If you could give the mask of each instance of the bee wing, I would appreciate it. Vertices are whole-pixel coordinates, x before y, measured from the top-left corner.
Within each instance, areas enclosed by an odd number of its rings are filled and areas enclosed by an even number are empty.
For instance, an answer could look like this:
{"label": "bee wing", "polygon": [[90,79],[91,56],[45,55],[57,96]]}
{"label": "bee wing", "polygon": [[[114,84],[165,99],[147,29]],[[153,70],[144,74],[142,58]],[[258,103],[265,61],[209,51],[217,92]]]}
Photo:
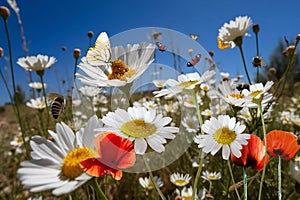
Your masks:
{"label": "bee wing", "polygon": [[93,66],[100,66],[107,65],[109,62],[111,58],[111,51],[110,42],[106,32],[102,32],[98,37],[95,43],[95,45],[94,47],[90,47],[87,52],[86,57],[88,63]]}
{"label": "bee wing", "polygon": [[48,93],[48,97],[52,100],[53,100],[58,97],[63,98],[63,96],[59,94],[55,93]]}
{"label": "bee wing", "polygon": [[222,39],[218,37],[217,39],[218,43],[218,49],[219,47],[222,51],[223,50],[227,48],[231,48],[232,47],[230,43],[225,43]]}

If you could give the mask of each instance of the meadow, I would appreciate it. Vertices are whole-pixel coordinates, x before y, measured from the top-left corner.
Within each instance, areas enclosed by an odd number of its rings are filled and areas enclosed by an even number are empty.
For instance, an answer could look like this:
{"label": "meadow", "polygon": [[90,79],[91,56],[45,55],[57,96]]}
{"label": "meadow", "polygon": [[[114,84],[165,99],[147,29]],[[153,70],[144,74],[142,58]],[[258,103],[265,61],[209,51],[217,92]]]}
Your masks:
{"label": "meadow", "polygon": [[[198,36],[194,34],[185,35],[169,29],[157,28],[136,29],[110,38],[105,31],[96,36],[92,31],[87,31],[87,36],[92,42],[89,49],[73,49],[74,71],[70,78],[74,82],[62,93],[55,93],[47,89],[49,84],[44,82],[47,73],[57,61],[55,57],[41,54],[22,57],[13,64],[7,24],[10,14],[10,8],[0,6],[0,15],[4,22],[8,46],[0,48],[0,59],[6,58],[9,69],[9,82],[0,66],[1,78],[11,101],[0,107],[1,174],[0,191],[1,199],[172,199],[180,200],[203,199],[300,199],[300,163],[298,138],[300,129],[299,57],[297,51],[300,35],[296,35],[292,41],[285,40],[275,59],[268,64],[260,55],[257,47],[252,60],[245,61],[243,39],[254,37],[258,48],[259,24],[254,24],[249,16],[239,16],[220,27],[217,42],[220,49],[228,51],[233,48],[239,48],[241,60],[239,64],[246,74],[235,76],[219,71],[218,64],[214,62],[214,52],[205,50],[197,42]],[[30,75],[40,81],[28,83],[30,90],[15,85],[14,67],[24,68],[24,76]],[[253,66],[257,71],[257,77],[249,77],[248,68]],[[182,44],[180,52],[171,47],[178,41]],[[135,42],[140,35],[145,41]],[[64,88],[63,82],[59,87]],[[173,38],[168,37],[172,33]]]}

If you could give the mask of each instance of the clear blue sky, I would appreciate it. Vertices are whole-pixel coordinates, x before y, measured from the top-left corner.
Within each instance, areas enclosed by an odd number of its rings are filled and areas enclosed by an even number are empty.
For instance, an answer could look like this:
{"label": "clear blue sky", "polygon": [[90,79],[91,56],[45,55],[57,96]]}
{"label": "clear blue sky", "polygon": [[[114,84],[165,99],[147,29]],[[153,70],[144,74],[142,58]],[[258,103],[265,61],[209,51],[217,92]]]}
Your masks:
{"label": "clear blue sky", "polygon": [[[100,32],[105,31],[111,36],[130,29],[145,27],[160,27],[172,29],[188,35],[192,33],[200,35],[198,42],[207,50],[213,50],[215,62],[219,64],[220,71],[229,72],[233,74],[244,74],[241,58],[237,48],[222,51],[217,48],[217,41],[218,29],[226,22],[240,15],[247,15],[251,17],[254,23],[259,23],[261,28],[259,37],[260,47],[260,53],[268,64],[268,58],[282,37],[293,38],[299,33],[300,5],[299,0],[281,1],[271,1],[253,0],[249,1],[233,0],[224,1],[210,0],[206,1],[200,0],[167,0],[135,1],[125,0],[114,1],[92,0],[87,1],[65,0],[61,1],[55,0],[28,1],[17,0],[24,28],[29,55],[43,54],[57,57],[58,62],[53,66],[57,70],[59,79],[71,79],[74,65],[73,48],[80,48],[83,56],[89,45],[89,40],[86,33],[91,29],[95,34],[94,39]],[[17,59],[24,56],[20,31],[15,13],[11,9],[11,15],[8,20],[8,24],[13,48],[13,59],[17,84],[21,84],[27,92],[28,88],[25,71],[15,63]],[[248,67],[251,68],[251,58],[256,54],[254,33],[250,30],[252,37],[244,39],[244,48]],[[5,50],[5,56],[9,56],[3,20],[0,19],[0,46]],[[50,86],[50,90],[55,88],[56,77],[53,68],[50,72],[46,71],[45,80]],[[9,101],[2,79],[0,81],[0,106]],[[2,71],[9,65],[2,56],[0,66]],[[0,0],[0,4],[10,8],[5,0]],[[67,51],[63,52],[60,47],[67,46]],[[253,69],[249,76],[255,77]],[[34,73],[33,80],[38,81]]]}

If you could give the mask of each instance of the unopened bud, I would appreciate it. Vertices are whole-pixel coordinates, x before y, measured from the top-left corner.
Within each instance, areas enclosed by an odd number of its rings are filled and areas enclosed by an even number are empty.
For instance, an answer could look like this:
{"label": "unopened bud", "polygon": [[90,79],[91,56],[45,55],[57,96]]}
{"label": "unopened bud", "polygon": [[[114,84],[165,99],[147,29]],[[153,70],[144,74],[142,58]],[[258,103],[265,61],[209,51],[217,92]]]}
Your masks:
{"label": "unopened bud", "polygon": [[209,53],[209,54],[212,58],[214,55],[214,51],[210,50]]}
{"label": "unopened bud", "polygon": [[92,38],[94,34],[93,31],[88,31],[87,35],[88,35],[89,38]]}
{"label": "unopened bud", "polygon": [[273,75],[277,74],[276,73],[276,68],[272,67],[270,68],[269,69],[269,73]]}
{"label": "unopened bud", "polygon": [[254,33],[258,33],[260,31],[260,27],[259,24],[254,24],[252,28],[252,29]]}
{"label": "unopened bud", "polygon": [[0,16],[5,20],[10,16],[10,12],[8,8],[4,6],[0,6]]}
{"label": "unopened bud", "polygon": [[3,55],[3,48],[0,47],[0,57],[4,56]]}
{"label": "unopened bud", "polygon": [[77,48],[75,48],[73,52],[73,55],[75,59],[78,59],[81,55],[81,50]]}
{"label": "unopened bud", "polygon": [[299,43],[300,39],[300,35],[299,33],[296,37],[296,41],[298,41]]}

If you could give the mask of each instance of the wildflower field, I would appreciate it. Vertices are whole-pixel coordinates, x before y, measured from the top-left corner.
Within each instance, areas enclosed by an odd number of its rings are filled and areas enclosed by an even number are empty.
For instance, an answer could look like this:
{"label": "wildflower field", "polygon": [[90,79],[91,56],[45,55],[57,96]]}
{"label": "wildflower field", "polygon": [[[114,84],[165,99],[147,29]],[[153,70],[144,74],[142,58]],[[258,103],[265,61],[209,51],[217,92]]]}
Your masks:
{"label": "wildflower field", "polygon": [[[18,13],[16,1],[9,1],[11,8],[0,5],[0,14],[4,25],[2,29],[7,39],[7,46],[0,46],[0,59],[7,59],[9,80],[0,65],[0,74],[10,101],[0,108],[1,173],[0,180],[0,199],[164,199],[187,200],[194,199],[300,199],[300,160],[298,138],[300,127],[300,68],[297,47],[300,40],[300,34],[290,41],[285,38],[283,48],[279,50],[273,64],[267,64],[259,53],[259,43],[260,25],[253,22],[250,16],[239,16],[226,22],[218,31],[217,46],[225,52],[237,47],[245,76],[241,75],[233,77],[228,72],[221,72],[214,60],[214,52],[205,50],[197,41],[199,36],[195,34],[186,35],[170,29],[150,27],[135,29],[110,37],[109,32],[92,31],[86,30],[91,46],[87,49],[74,49],[73,54],[74,60],[71,86],[63,93],[48,90],[49,83],[44,81],[47,74],[58,61],[54,56],[40,54],[21,57],[13,60],[8,26],[11,12]],[[16,84],[14,73],[15,68],[24,68],[24,76],[29,75],[32,79],[27,87],[31,87],[30,99],[24,100],[24,94]],[[243,40],[253,40],[257,48],[253,50],[253,60],[245,60]],[[256,68],[257,77],[250,77],[249,68]],[[180,53],[171,46],[178,41],[181,45]]]}

